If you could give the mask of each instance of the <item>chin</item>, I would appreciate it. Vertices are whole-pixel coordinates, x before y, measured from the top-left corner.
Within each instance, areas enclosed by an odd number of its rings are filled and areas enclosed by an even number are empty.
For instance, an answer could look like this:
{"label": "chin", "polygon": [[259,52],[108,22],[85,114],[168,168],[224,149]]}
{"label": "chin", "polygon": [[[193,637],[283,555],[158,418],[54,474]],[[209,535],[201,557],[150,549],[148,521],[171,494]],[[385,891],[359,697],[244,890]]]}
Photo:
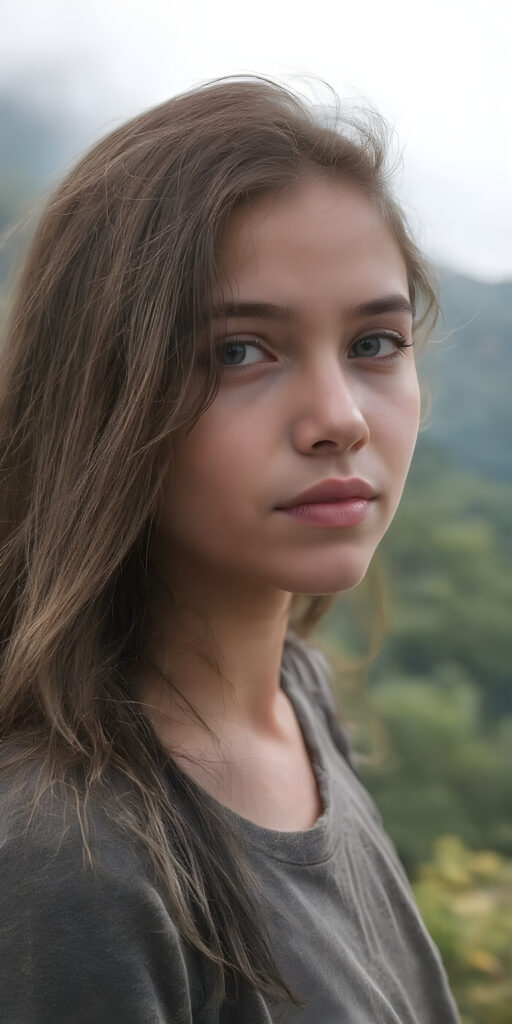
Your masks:
{"label": "chin", "polygon": [[332,565],[322,571],[320,566],[317,566],[315,571],[301,573],[297,571],[289,574],[284,574],[279,583],[279,589],[285,590],[295,594],[306,594],[312,596],[324,596],[351,590],[360,584],[365,576],[371,560],[360,561],[356,566],[356,559],[350,559],[343,565]]}

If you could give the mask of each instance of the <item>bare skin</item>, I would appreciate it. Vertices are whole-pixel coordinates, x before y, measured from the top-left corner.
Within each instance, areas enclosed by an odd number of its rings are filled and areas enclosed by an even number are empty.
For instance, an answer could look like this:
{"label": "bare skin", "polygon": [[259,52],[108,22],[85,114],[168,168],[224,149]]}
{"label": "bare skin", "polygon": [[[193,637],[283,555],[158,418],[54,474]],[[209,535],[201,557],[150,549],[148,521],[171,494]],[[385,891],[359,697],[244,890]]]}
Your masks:
{"label": "bare skin", "polygon": [[[411,343],[412,315],[406,311],[357,314],[356,305],[393,294],[409,299],[406,266],[396,242],[368,198],[350,183],[316,178],[297,186],[281,198],[261,200],[232,214],[221,255],[221,268],[226,281],[225,300],[256,300],[296,309],[291,320],[253,316],[219,322],[219,339],[243,348],[218,350],[225,369],[219,394],[177,449],[174,475],[165,484],[162,510],[154,537],[152,556],[182,610],[155,609],[154,656],[176,676],[191,703],[221,739],[227,765],[202,728],[178,708],[164,686],[146,681],[139,691],[163,743],[206,790],[239,813],[267,827],[285,830],[310,828],[322,810],[315,777],[293,707],[280,687],[279,672],[292,594],[327,594],[351,589],[361,581],[398,507],[416,443],[420,414],[420,395],[413,347],[398,349],[392,339],[400,335]],[[275,508],[327,477],[366,479],[378,492],[367,519],[358,526],[328,529],[297,522]],[[228,685],[190,646],[199,641],[209,645],[213,636]],[[186,760],[188,754],[210,762],[206,771]],[[375,340],[362,348],[361,338]],[[243,369],[234,369],[233,354]]]}
{"label": "bare skin", "polygon": [[[225,731],[222,738],[226,760],[221,759],[204,734],[183,726],[168,725],[160,719],[156,727],[162,741],[183,769],[212,796],[242,816],[264,827],[282,831],[304,830],[313,826],[324,809],[318,785],[294,710],[283,691],[280,726],[282,735],[278,737],[252,737],[245,729]],[[189,759],[191,753],[199,759],[192,764]],[[180,752],[185,747],[186,757]]]}

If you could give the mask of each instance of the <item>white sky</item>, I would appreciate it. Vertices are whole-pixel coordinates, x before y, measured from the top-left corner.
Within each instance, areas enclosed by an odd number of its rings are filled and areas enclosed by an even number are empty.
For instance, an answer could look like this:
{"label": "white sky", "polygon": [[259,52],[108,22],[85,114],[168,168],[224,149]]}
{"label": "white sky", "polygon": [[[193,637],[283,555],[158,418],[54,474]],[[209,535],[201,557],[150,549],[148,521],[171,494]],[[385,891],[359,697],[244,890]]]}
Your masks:
{"label": "white sky", "polygon": [[369,99],[393,124],[404,159],[400,190],[420,243],[434,258],[466,273],[488,280],[512,278],[512,6],[511,0],[429,0],[428,4],[407,0],[317,0],[306,4],[300,0],[214,0],[49,0],[5,0],[0,15],[0,88],[8,86],[39,106],[73,115],[77,139],[70,142],[71,158],[128,117],[211,77],[237,73],[266,73],[301,91],[312,92],[297,77],[310,75],[325,79],[343,97]]}

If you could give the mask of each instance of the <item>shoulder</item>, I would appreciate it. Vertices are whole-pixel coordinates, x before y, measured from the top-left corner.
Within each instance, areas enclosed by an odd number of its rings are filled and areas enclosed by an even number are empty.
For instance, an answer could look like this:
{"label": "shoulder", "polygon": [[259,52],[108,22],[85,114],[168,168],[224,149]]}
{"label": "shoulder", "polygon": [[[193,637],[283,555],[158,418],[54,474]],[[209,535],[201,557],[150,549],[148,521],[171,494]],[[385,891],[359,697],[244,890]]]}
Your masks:
{"label": "shoulder", "polygon": [[[74,795],[68,784],[61,782],[43,788],[37,806],[33,806],[34,791],[42,785],[42,760],[34,758],[13,770],[0,770],[0,856],[4,865],[12,864],[12,869],[51,872],[51,865],[56,863],[63,881],[67,864],[72,866],[77,881],[87,878],[88,848],[93,852],[100,873],[112,879],[127,879],[142,873],[142,863],[139,852],[123,835],[121,828],[106,812],[96,798],[89,799],[85,810],[78,816]],[[82,863],[83,871],[78,871],[78,862]]]}
{"label": "shoulder", "polygon": [[162,1019],[161,1012],[186,1024],[192,1021],[192,1007],[202,1001],[202,988],[193,952],[184,942],[144,864],[144,860],[127,835],[96,804],[89,807],[88,820],[92,827],[88,840],[95,859],[93,865],[88,860],[81,826],[77,816],[69,815],[63,793],[47,794],[35,819],[31,823],[18,803],[21,788],[0,775],[0,1019],[29,1023],[52,1019],[53,1024],[81,1024],[93,1020],[99,1024],[149,1024]]}

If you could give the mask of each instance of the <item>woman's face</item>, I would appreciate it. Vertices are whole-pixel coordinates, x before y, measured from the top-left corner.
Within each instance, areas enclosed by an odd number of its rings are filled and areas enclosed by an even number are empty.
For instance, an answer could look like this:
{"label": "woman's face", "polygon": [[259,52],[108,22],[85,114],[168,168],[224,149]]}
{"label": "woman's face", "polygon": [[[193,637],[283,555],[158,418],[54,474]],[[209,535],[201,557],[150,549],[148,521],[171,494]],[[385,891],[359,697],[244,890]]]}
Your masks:
{"label": "woman's face", "polygon": [[[258,200],[231,215],[221,255],[225,302],[270,304],[291,309],[289,317],[259,312],[218,319],[218,360],[225,367],[218,395],[177,449],[173,476],[166,485],[158,531],[174,566],[181,565],[189,587],[206,579],[225,578],[245,588],[270,588],[300,594],[326,594],[350,589],[360,582],[397,509],[412,458],[419,426],[420,396],[413,347],[398,349],[392,339],[411,341],[412,314],[406,310],[361,313],[356,307],[394,295],[409,300],[406,266],[396,242],[368,198],[351,183],[316,178],[296,186],[280,198]],[[301,492],[327,478],[359,477],[371,484],[376,495],[364,520],[356,525],[332,528],[311,524],[277,509]]]}

